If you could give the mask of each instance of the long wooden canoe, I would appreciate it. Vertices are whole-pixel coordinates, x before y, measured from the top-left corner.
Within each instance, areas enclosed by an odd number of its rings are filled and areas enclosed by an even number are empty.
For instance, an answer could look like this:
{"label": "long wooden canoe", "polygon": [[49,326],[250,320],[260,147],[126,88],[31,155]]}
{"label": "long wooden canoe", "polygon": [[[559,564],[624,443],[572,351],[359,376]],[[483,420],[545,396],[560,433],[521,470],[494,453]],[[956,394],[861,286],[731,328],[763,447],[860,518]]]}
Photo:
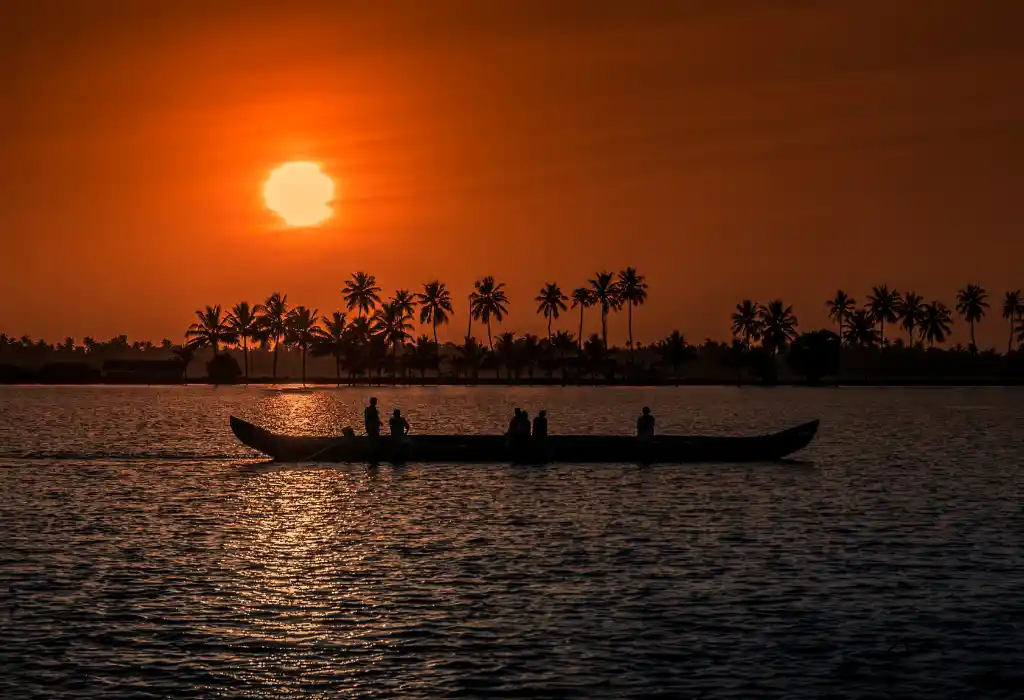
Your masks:
{"label": "long wooden canoe", "polygon": [[520,462],[535,463],[563,462],[570,463],[660,463],[772,461],[781,459],[807,446],[815,436],[820,422],[816,420],[773,434],[744,437],[720,436],[682,436],[660,435],[645,443],[629,436],[563,435],[514,440],[498,435],[445,435],[413,434],[403,443],[386,436],[371,438],[366,436],[308,437],[276,434],[233,416],[229,420],[233,433],[245,445],[277,461],[288,462],[439,462],[484,463]]}

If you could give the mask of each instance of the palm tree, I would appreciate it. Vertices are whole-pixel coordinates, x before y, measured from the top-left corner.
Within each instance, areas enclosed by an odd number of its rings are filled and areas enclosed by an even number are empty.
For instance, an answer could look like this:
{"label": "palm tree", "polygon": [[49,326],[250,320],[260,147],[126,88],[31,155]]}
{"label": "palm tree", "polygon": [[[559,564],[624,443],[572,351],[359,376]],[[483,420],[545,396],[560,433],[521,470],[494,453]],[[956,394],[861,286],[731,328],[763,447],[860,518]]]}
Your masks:
{"label": "palm tree", "polygon": [[517,366],[518,356],[515,332],[507,331],[498,335],[496,346],[494,354],[496,376],[500,377],[500,368],[503,363],[507,371],[507,375],[510,379]]}
{"label": "palm tree", "polygon": [[637,270],[630,266],[619,272],[617,282],[619,297],[622,303],[627,305],[628,319],[628,334],[631,363],[634,357],[634,347],[632,327],[632,308],[641,306],[646,302],[648,286],[643,275],[638,274]]}
{"label": "palm tree", "polygon": [[411,325],[402,308],[393,302],[382,306],[374,315],[373,333],[383,341],[386,346],[391,345],[392,375],[394,380],[397,367],[397,347],[408,338]]}
{"label": "palm tree", "polygon": [[576,340],[570,332],[564,331],[557,331],[554,336],[551,342],[551,346],[557,352],[557,363],[564,381],[566,375],[566,354],[574,350],[579,351],[578,345]]}
{"label": "palm tree", "polygon": [[901,323],[901,327],[908,332],[908,347],[913,347],[914,341],[915,331],[919,326],[924,307],[924,301],[921,296],[913,292],[908,292],[903,297],[898,305],[897,312]]}
{"label": "palm tree", "polygon": [[833,299],[826,301],[826,304],[829,310],[828,313],[829,318],[837,322],[839,331],[839,335],[842,339],[843,336],[847,318],[852,314],[856,307],[856,301],[840,288]]}
{"label": "palm tree", "polygon": [[863,309],[855,311],[849,316],[843,338],[848,345],[855,346],[870,347],[876,345],[880,342],[880,335],[874,324],[874,320],[868,311]]}
{"label": "palm tree", "polygon": [[552,339],[552,321],[558,318],[560,313],[567,310],[566,302],[568,298],[561,290],[557,283],[546,283],[541,289],[539,294],[535,299],[538,303],[538,313],[543,314],[547,321],[548,339]]}
{"label": "palm tree", "polygon": [[677,330],[673,330],[671,334],[656,344],[656,350],[662,362],[672,367],[672,375],[678,385],[679,368],[686,359],[690,356],[691,352],[690,346],[687,343],[683,334]]}
{"label": "palm tree", "polygon": [[919,325],[922,340],[926,340],[931,348],[935,342],[943,343],[950,333],[952,321],[950,310],[942,303],[937,301],[924,305]]}
{"label": "palm tree", "polygon": [[375,276],[361,271],[352,273],[351,278],[345,282],[342,291],[348,310],[358,309],[358,317],[361,318],[374,310],[381,301],[378,293],[382,290],[377,286]]}
{"label": "palm tree", "polygon": [[583,345],[583,333],[584,309],[595,304],[595,299],[592,291],[589,288],[581,287],[575,289],[571,296],[572,304],[572,308],[580,306],[579,344],[579,349],[582,353]]}
{"label": "palm tree", "polygon": [[318,311],[300,305],[291,310],[287,315],[286,322],[285,342],[301,350],[301,371],[302,383],[306,384],[306,356],[308,348],[323,340],[324,331],[319,327],[317,317]]}
{"label": "palm tree", "polygon": [[282,295],[278,292],[273,292],[258,309],[260,315],[259,326],[260,324],[259,334],[264,343],[273,343],[273,360],[272,379],[276,382],[277,377],[278,355],[279,346],[286,331],[286,321],[288,312],[287,301],[287,295]]}
{"label": "palm tree", "polygon": [[985,309],[989,307],[987,300],[988,294],[980,285],[970,284],[958,291],[956,309],[968,322],[970,326],[971,349],[973,353],[977,352],[974,329],[975,323],[980,321],[985,313]]}
{"label": "palm tree", "polygon": [[608,347],[607,340],[607,319],[608,313],[619,309],[622,302],[618,286],[614,280],[612,273],[605,271],[597,272],[595,277],[589,280],[590,287],[595,305],[601,305],[602,340],[606,351]]}
{"label": "palm tree", "polygon": [[421,334],[416,340],[414,344],[410,345],[407,352],[409,365],[419,370],[421,375],[421,381],[425,378],[426,369],[437,366],[438,358],[438,347],[436,342],[431,340],[426,334]]}
{"label": "palm tree", "polygon": [[486,276],[475,283],[475,290],[470,296],[471,318],[480,320],[487,325],[489,346],[493,351],[493,342],[490,322],[492,317],[500,322],[508,311],[507,305],[508,301],[504,288],[504,283],[496,283],[492,276]]}
{"label": "palm tree", "polygon": [[250,308],[249,302],[243,301],[236,304],[227,316],[226,320],[237,341],[241,342],[243,352],[245,381],[248,385],[249,374],[248,341],[259,336],[259,318],[257,314],[261,307],[258,305],[254,308]]}
{"label": "palm tree", "polygon": [[793,312],[793,306],[784,304],[783,300],[777,299],[759,307],[758,318],[761,325],[761,335],[763,344],[774,355],[779,351],[784,349],[798,335],[796,328],[798,321]]}
{"label": "palm tree", "polygon": [[321,320],[323,325],[322,331],[313,347],[313,353],[315,357],[330,355],[334,357],[336,365],[336,383],[340,387],[341,369],[342,359],[345,355],[351,340],[346,314],[336,310],[330,317],[324,315]]}
{"label": "palm tree", "polygon": [[404,289],[398,289],[390,302],[408,319],[412,319],[415,314],[415,308],[417,303],[416,296],[408,290]]}
{"label": "palm tree", "polygon": [[1024,301],[1019,290],[1005,292],[1002,317],[1008,320],[1010,327],[1010,337],[1008,343],[1008,354],[1012,351],[1014,336],[1014,329],[1015,321],[1024,315]]}
{"label": "palm tree", "polygon": [[736,305],[735,310],[731,317],[732,322],[731,329],[734,336],[742,336],[745,349],[750,350],[752,340],[759,340],[762,335],[762,325],[759,306],[749,298]]}
{"label": "palm tree", "polygon": [[542,341],[545,345],[549,344],[549,340],[541,341],[536,335],[527,333],[518,341],[517,353],[519,366],[525,367],[529,379],[533,380],[535,368],[542,354]]}
{"label": "palm tree", "polygon": [[433,330],[434,345],[438,344],[437,325],[448,323],[449,319],[448,314],[453,313],[453,309],[450,293],[444,284],[436,280],[429,283],[424,284],[424,291],[416,296],[420,307],[420,324],[431,323]]}
{"label": "palm tree", "polygon": [[205,347],[211,347],[215,355],[219,354],[219,345],[234,342],[234,336],[226,318],[222,318],[222,310],[220,305],[212,306],[206,306],[205,311],[196,310],[195,314],[198,320],[189,327],[185,334],[188,347],[193,349]]}
{"label": "palm tree", "polygon": [[900,303],[899,292],[895,289],[890,290],[886,284],[872,288],[872,292],[868,299],[867,308],[873,320],[880,325],[880,344],[885,345],[884,327],[886,323],[895,323],[897,319],[897,313]]}

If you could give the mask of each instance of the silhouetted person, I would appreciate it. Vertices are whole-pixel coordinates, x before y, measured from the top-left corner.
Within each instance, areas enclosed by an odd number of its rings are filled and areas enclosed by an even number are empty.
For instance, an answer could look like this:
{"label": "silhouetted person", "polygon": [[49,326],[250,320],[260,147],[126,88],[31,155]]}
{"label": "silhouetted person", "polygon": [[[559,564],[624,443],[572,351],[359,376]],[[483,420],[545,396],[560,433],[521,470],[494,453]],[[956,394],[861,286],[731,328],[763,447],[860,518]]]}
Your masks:
{"label": "silhouetted person", "polygon": [[395,408],[392,416],[389,420],[389,427],[391,435],[396,436],[406,436],[411,429],[410,425],[404,416],[402,416],[400,410]]}
{"label": "silhouetted person", "polygon": [[529,417],[527,411],[522,411],[520,414],[520,419],[519,434],[521,437],[528,438],[531,433],[531,426]]}
{"label": "silhouetted person", "polygon": [[548,424],[547,423],[546,410],[541,410],[538,415],[533,421],[533,436],[536,438],[543,438],[547,437]]}
{"label": "silhouetted person", "polygon": [[642,414],[637,421],[637,434],[638,438],[645,440],[653,438],[655,430],[655,419],[649,408],[645,406],[642,410]]}
{"label": "silhouetted person", "polygon": [[377,397],[371,397],[369,405],[364,410],[364,427],[368,436],[375,437],[379,437],[381,426],[381,419],[377,407]]}
{"label": "silhouetted person", "polygon": [[521,434],[522,416],[522,410],[518,407],[514,409],[514,414],[509,422],[507,435],[511,437],[515,437]]}

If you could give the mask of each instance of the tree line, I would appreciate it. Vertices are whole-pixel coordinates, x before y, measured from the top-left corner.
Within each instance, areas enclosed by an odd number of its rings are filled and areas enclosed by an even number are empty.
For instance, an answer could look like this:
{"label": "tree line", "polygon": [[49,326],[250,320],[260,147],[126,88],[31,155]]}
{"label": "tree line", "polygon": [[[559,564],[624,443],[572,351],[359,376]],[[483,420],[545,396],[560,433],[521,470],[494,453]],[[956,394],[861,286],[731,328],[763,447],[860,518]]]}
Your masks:
{"label": "tree line", "polygon": [[[385,300],[374,275],[361,271],[353,273],[341,289],[345,310],[321,316],[317,309],[290,305],[287,295],[275,292],[256,305],[241,301],[226,311],[218,304],[196,311],[196,321],[187,329],[183,345],[165,339],[158,345],[142,340],[129,344],[125,335],[100,343],[89,337],[78,347],[70,337],[58,345],[0,334],[0,350],[80,352],[93,356],[127,351],[172,351],[186,367],[200,348],[211,348],[215,363],[230,375],[235,360],[221,350],[231,347],[240,350],[243,362],[236,374],[250,379],[250,351],[257,348],[272,355],[272,379],[278,378],[278,355],[283,348],[300,353],[302,381],[306,380],[306,356],[333,358],[339,384],[344,370],[350,379],[363,374],[440,371],[443,358],[454,376],[475,376],[482,367],[511,378],[540,371],[596,375],[640,375],[644,368],[636,366],[635,353],[643,344],[633,342],[632,312],[648,300],[648,284],[635,268],[629,266],[617,273],[599,271],[584,285],[565,295],[558,283],[544,283],[533,300],[548,329],[546,337],[493,332],[492,323],[502,323],[511,305],[503,283],[488,275],[476,281],[467,301],[464,343],[440,345],[437,328],[455,319],[454,299],[443,281],[425,283],[419,292],[401,289]],[[928,302],[914,292],[901,293],[882,284],[871,289],[862,307],[842,289],[825,302],[829,316],[836,324],[835,341],[839,346],[888,352],[896,348],[933,348],[949,339],[954,313],[938,299]],[[733,346],[706,341],[700,348],[717,347],[714,355],[737,366],[765,364],[764,355],[771,359],[788,350],[800,336],[794,308],[778,299],[761,304],[748,299],[737,304],[732,315]],[[957,292],[955,310],[970,326],[970,353],[978,354],[973,332],[991,308],[987,291],[973,282]],[[698,353],[678,330],[649,347],[659,363],[677,375],[679,367]],[[1024,303],[1018,290],[1003,296],[1002,315],[1009,328],[1008,353],[1024,339]],[[628,313],[625,366],[621,368],[617,350],[608,346],[608,316],[624,309]],[[584,319],[589,308],[600,312],[600,333],[584,338]],[[556,321],[578,308],[578,334],[553,328]],[[486,328],[487,345],[481,345],[473,335],[475,323]],[[431,331],[414,338],[412,323],[416,320]]]}

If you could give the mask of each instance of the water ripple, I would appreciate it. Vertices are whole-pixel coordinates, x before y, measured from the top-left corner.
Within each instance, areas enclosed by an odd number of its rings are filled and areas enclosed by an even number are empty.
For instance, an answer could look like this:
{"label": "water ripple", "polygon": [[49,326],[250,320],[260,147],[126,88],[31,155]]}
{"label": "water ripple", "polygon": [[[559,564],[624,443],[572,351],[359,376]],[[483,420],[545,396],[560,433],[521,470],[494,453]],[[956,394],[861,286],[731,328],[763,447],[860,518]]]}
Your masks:
{"label": "water ripple", "polygon": [[483,432],[513,404],[548,408],[554,424],[575,422],[582,432],[619,432],[643,402],[677,430],[756,432],[820,416],[823,435],[795,465],[640,467],[627,465],[518,467],[268,465],[254,462],[226,431],[226,415],[235,412],[284,429],[325,433],[358,416],[360,392],[270,393],[253,389],[1,389],[0,524],[0,697],[272,698],[613,697],[793,698],[798,697],[1017,697],[1024,684],[1024,526],[1020,392],[1012,390],[535,390],[377,390],[385,405],[399,401],[417,425],[473,425]]}

